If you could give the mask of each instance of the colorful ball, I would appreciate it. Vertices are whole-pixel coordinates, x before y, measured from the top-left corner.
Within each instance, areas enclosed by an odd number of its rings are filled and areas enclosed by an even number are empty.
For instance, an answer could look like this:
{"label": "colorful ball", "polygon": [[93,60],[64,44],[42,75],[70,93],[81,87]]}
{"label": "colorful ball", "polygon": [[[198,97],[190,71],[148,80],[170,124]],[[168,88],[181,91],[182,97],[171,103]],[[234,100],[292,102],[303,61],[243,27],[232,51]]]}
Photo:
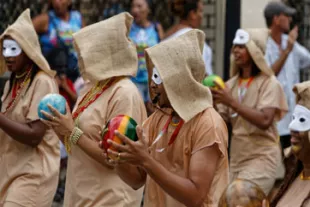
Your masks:
{"label": "colorful ball", "polygon": [[267,200],[266,196],[262,190],[258,185],[251,181],[242,179],[236,179],[226,188],[220,199],[219,206],[220,207],[234,207],[238,206],[247,207],[261,207],[263,202],[263,200]]}
{"label": "colorful ball", "polygon": [[48,107],[48,103],[49,104],[59,111],[62,114],[66,114],[66,99],[62,96],[58,94],[49,94],[45,96],[44,96],[39,103],[38,108],[38,114],[41,119],[48,120],[48,118],[44,116],[41,112],[41,110],[42,110],[50,114],[53,114]]}
{"label": "colorful ball", "polygon": [[[116,130],[130,139],[137,142],[138,138],[136,133],[136,129],[137,125],[136,121],[129,116],[125,115],[118,115],[110,120],[107,124],[102,132],[102,139],[103,149],[107,152],[108,149],[115,151],[117,150],[106,141],[111,140],[119,144],[125,144],[114,134],[115,130]],[[109,156],[112,160],[116,158],[110,155]]]}
{"label": "colorful ball", "polygon": [[219,88],[215,85],[215,81],[219,86],[220,84],[220,86],[222,89],[225,88],[225,84],[223,80],[220,76],[213,74],[215,75],[210,75],[205,78],[202,83],[206,86],[209,87],[216,89],[217,89]]}

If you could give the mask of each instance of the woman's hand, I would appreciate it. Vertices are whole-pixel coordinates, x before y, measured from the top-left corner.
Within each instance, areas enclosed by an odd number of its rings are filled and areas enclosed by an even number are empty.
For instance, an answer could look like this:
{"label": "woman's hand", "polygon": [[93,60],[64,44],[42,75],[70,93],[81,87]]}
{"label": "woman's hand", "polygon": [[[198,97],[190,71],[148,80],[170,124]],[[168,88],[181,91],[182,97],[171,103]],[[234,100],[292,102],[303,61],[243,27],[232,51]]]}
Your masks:
{"label": "woman's hand", "polygon": [[[138,140],[137,142],[131,140],[127,137],[121,134],[117,131],[115,131],[115,135],[120,138],[120,140],[126,145],[122,145],[112,141],[113,140],[108,140],[108,142],[115,150],[108,149],[108,155],[110,155],[117,158],[116,160],[109,160],[110,164],[115,164],[115,165],[124,163],[125,164],[130,164],[139,166],[143,166],[147,161],[150,157],[148,150],[148,148],[143,135],[142,128],[138,126],[136,129]],[[104,153],[104,157],[107,159],[108,156]]]}
{"label": "woman's hand", "polygon": [[223,89],[222,89],[220,85],[215,82],[214,81],[215,85],[220,89],[210,89],[212,93],[215,105],[216,104],[221,103],[227,106],[231,106],[231,105],[235,100],[232,96],[230,90],[227,86]]}
{"label": "woman's hand", "polygon": [[66,114],[64,115],[62,114],[56,109],[50,105],[48,105],[49,108],[52,112],[52,114],[50,114],[42,110],[41,109],[41,113],[49,120],[45,120],[41,119],[42,122],[48,126],[54,129],[54,130],[60,139],[61,137],[61,139],[66,136],[69,136],[73,130],[73,129],[75,126],[74,121],[71,114],[68,104],[66,104]]}

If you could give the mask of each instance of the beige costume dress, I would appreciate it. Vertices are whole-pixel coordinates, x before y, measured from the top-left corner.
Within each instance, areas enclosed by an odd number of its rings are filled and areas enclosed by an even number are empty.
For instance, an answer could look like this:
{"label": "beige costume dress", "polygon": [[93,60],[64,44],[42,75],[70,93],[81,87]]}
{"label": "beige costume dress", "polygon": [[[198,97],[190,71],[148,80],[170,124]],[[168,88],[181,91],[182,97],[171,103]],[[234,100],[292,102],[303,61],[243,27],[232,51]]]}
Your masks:
{"label": "beige costume dress", "polygon": [[310,200],[309,196],[310,192],[310,180],[301,180],[300,177],[297,177],[294,182],[290,185],[288,189],[279,201],[276,206],[277,207],[310,207]]}
{"label": "beige costume dress", "polygon": [[[182,177],[189,177],[190,160],[192,155],[205,148],[216,145],[221,154],[210,190],[204,202],[203,207],[216,207],[222,193],[227,186],[229,181],[227,147],[227,131],[226,124],[217,112],[211,107],[200,113],[183,125],[174,143],[163,152],[158,152],[155,150],[167,147],[169,140],[173,133],[176,127],[170,125],[161,140],[151,147],[151,155],[167,169],[171,172]],[[170,196],[153,180],[149,177],[147,177],[145,196],[145,207],[156,207],[160,206],[179,207],[185,206],[174,199]],[[144,123],[143,127],[146,131],[146,135],[149,139],[149,146],[153,143],[157,136],[160,132],[169,118],[170,116],[158,110]]]}
{"label": "beige costume dress", "polygon": [[[276,117],[271,126],[265,130],[260,129],[249,122],[239,115],[236,116],[235,112],[230,108],[223,106],[219,106],[219,111],[226,121],[230,122],[232,125],[232,138],[230,151],[231,155],[230,163],[231,179],[240,178],[251,180],[259,185],[263,189],[265,193],[268,193],[273,186],[276,176],[276,171],[278,166],[281,161],[281,150],[279,144],[279,139],[276,127],[276,121],[282,117],[287,108],[286,102],[284,96],[283,90],[274,76],[269,76],[262,74],[254,78],[245,95],[242,101],[243,105],[259,110],[266,108],[276,108]],[[233,97],[238,100],[238,81],[239,77],[236,76],[227,82],[227,84],[231,91]]]}
{"label": "beige costume dress", "polygon": [[[137,68],[137,63],[136,50],[134,44],[128,39],[127,35],[133,18],[127,13],[123,13],[107,20],[84,28],[77,33],[73,35],[76,48],[80,57],[79,62],[81,72],[85,79],[90,80],[81,93],[77,103],[81,101],[84,96],[96,82],[118,76],[125,76],[117,82],[112,85],[107,89],[91,104],[81,114],[77,120],[77,124],[87,137],[97,143],[101,140],[99,133],[111,118],[122,114],[130,116],[141,126],[146,117],[146,112],[143,101],[136,87],[127,76],[136,74]],[[122,181],[114,170],[110,169],[93,159],[80,148],[76,145],[72,145],[71,153],[68,157],[68,162],[65,198],[64,206],[73,207],[136,207],[141,204],[143,190],[136,191]]]}
{"label": "beige costume dress", "polygon": [[[9,207],[15,206],[32,207],[50,207],[57,187],[60,161],[59,140],[56,134],[51,130],[47,130],[40,144],[36,147],[31,147],[14,140],[4,131],[0,129],[0,166],[0,206]],[[53,78],[53,74],[41,53],[36,34],[32,25],[29,9],[20,16],[14,24],[7,29],[1,37],[1,44],[4,35],[9,35],[17,41],[21,46],[23,50],[38,66],[42,70],[37,73],[29,87],[29,82],[23,89],[17,98],[15,104],[4,114],[10,119],[20,123],[28,123],[39,119],[37,108],[40,101],[44,96],[50,93],[58,93],[58,88]],[[11,99],[12,89],[9,93],[9,81],[5,86],[4,93],[2,99],[2,105],[1,112],[5,111]],[[1,73],[5,70],[3,58],[1,55],[0,62]]]}
{"label": "beige costume dress", "polygon": [[[216,169],[209,192],[206,196],[203,205],[205,207],[217,207],[220,196],[229,182],[228,159],[227,151],[228,143],[228,135],[226,126],[223,120],[217,112],[212,108],[212,99],[209,89],[203,86],[201,82],[204,76],[204,65],[201,55],[203,47],[204,37],[203,31],[195,30],[189,32],[176,38],[163,42],[158,45],[146,50],[146,58],[148,65],[149,78],[150,82],[153,66],[157,69],[172,107],[184,121],[184,125],[181,128],[173,144],[168,146],[169,141],[176,128],[175,126],[169,125],[166,133],[157,141],[155,141],[170,116],[172,109],[168,110],[165,109],[165,113],[158,109],[144,124],[143,128],[149,144],[151,156],[159,162],[167,169],[177,175],[185,178],[189,178],[190,163],[192,155],[208,147],[215,145],[220,153],[220,157]],[[178,207],[185,206],[166,193],[151,177],[147,176],[145,196],[145,207],[156,207],[161,206]],[[158,152],[162,148],[166,148],[163,152]],[[152,100],[155,94],[151,94]]]}
{"label": "beige costume dress", "polygon": [[[264,43],[268,37],[268,33],[263,30],[248,30],[250,37],[250,41],[245,45],[255,63],[261,71],[260,75],[255,76],[242,99],[241,104],[256,110],[261,110],[265,108],[272,108],[276,109],[276,114],[271,126],[265,130],[260,129],[243,118],[230,108],[221,104],[218,105],[219,112],[226,121],[232,123],[232,134],[230,152],[231,157],[230,162],[231,180],[238,178],[247,179],[257,183],[267,195],[275,183],[277,170],[281,162],[281,151],[279,143],[279,138],[276,126],[276,122],[280,120],[284,116],[287,111],[287,106],[284,92],[280,84],[273,75],[271,69],[269,69],[263,57]],[[231,69],[231,74],[233,77],[226,83],[232,95],[235,100],[240,100],[238,89],[239,72],[232,56]],[[265,41],[260,41],[262,39]]]}
{"label": "beige costume dress", "polygon": [[[117,206],[139,206],[142,198],[142,190],[136,191],[122,181],[113,169],[109,169],[90,157],[81,149],[74,144],[68,158],[68,164],[66,182],[65,201],[64,206],[79,206],[83,207],[96,206],[112,207]],[[97,142],[100,142],[100,135],[98,132],[102,130],[102,127],[106,125],[109,120],[118,115],[123,114],[131,116],[140,126],[146,118],[146,113],[142,99],[135,85],[128,78],[124,78],[109,88],[92,104],[81,114],[78,123],[79,127],[87,137]],[[88,90],[90,86],[86,86],[81,93],[82,96],[78,99],[78,103]]]}

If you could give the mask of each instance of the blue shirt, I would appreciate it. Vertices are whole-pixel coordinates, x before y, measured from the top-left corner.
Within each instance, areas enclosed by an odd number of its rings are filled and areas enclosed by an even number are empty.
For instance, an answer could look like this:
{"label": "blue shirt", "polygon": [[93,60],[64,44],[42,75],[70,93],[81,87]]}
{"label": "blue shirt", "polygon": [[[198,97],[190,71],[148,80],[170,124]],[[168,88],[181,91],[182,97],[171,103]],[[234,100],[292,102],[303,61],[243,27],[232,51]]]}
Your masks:
{"label": "blue shirt", "polygon": [[[77,58],[77,55],[74,49],[73,44],[73,39],[72,34],[78,31],[82,28],[82,17],[79,11],[70,11],[70,16],[69,21],[65,21],[57,17],[54,11],[49,11],[49,17],[53,19],[54,23],[56,26],[58,31],[61,38],[69,49],[70,53],[75,55]],[[39,39],[42,47],[42,51],[44,55],[47,55],[53,48],[57,46],[57,33],[55,27],[52,22],[50,18],[49,20],[48,29],[46,33],[42,34]]]}
{"label": "blue shirt", "polygon": [[131,40],[135,43],[137,47],[138,59],[138,69],[137,76],[131,79],[135,82],[140,83],[147,83],[148,81],[148,75],[145,58],[144,54],[144,50],[149,47],[151,47],[159,43],[159,36],[158,32],[156,28],[156,24],[153,23],[149,26],[145,28],[140,26],[133,22],[129,36]]}

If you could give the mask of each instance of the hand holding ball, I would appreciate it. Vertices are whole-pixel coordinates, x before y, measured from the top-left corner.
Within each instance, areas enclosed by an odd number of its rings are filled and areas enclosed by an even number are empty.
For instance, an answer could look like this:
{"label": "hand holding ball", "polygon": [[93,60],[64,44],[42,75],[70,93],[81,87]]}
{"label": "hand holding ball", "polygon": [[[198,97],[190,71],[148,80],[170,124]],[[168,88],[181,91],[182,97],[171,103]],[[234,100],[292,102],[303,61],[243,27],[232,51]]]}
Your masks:
{"label": "hand holding ball", "polygon": [[111,140],[119,144],[125,144],[114,134],[115,130],[116,130],[130,139],[134,141],[138,141],[138,135],[137,137],[136,130],[137,124],[135,120],[130,117],[126,115],[118,115],[110,120],[107,124],[103,130],[101,135],[102,137],[102,146],[105,151],[111,159],[116,160],[117,158],[107,153],[108,149],[115,151],[116,151],[113,146],[111,146],[108,142],[108,140]]}
{"label": "hand holding ball", "polygon": [[225,88],[225,84],[221,77],[217,75],[210,75],[208,76],[204,79],[202,83],[203,85],[217,90],[218,89],[219,89],[217,85],[218,85],[223,89]]}
{"label": "hand holding ball", "polygon": [[41,110],[53,115],[52,111],[49,109],[48,104],[49,104],[56,109],[62,114],[66,114],[66,99],[62,96],[58,94],[48,94],[42,98],[38,106],[38,114],[41,119],[48,120],[41,112]]}

